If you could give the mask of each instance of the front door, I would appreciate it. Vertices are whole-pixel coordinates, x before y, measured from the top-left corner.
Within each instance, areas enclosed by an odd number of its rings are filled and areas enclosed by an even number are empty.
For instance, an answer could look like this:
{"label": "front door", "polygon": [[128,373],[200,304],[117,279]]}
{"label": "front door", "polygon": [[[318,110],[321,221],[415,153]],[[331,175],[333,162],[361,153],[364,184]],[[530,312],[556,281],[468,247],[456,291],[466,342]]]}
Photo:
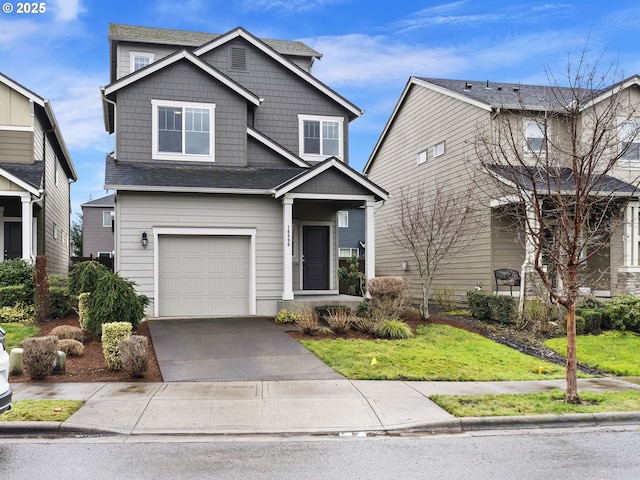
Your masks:
{"label": "front door", "polygon": [[329,226],[303,226],[303,290],[329,290]]}
{"label": "front door", "polygon": [[21,258],[22,254],[22,233],[21,223],[15,222],[6,222],[4,225],[4,258],[5,260],[17,258]]}

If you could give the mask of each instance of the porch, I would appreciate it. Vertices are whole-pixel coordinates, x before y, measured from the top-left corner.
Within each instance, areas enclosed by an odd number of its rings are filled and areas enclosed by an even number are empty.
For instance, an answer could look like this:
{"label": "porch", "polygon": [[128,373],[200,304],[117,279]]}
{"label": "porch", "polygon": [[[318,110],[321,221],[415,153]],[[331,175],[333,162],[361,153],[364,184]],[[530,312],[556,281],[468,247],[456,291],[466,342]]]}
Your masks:
{"label": "porch", "polygon": [[278,300],[278,311],[283,309],[300,312],[306,307],[312,306],[316,308],[328,308],[347,307],[353,310],[357,309],[358,305],[365,299],[360,296],[354,296],[342,294],[334,295],[300,295],[296,294],[292,300]]}

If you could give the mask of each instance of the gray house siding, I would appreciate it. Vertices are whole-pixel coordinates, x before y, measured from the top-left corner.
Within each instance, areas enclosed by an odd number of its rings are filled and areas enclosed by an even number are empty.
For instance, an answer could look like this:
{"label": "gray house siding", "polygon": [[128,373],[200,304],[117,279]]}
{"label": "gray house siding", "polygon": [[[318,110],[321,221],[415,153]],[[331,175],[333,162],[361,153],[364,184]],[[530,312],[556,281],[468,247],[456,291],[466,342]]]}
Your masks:
{"label": "gray house siding", "polygon": [[[489,120],[488,112],[467,103],[419,86],[412,86],[408,92],[367,171],[368,178],[392,193],[390,199],[376,211],[376,275],[399,275],[406,276],[414,293],[414,299],[419,300],[419,279],[415,262],[409,253],[397,246],[389,228],[398,217],[399,200],[403,191],[421,188],[433,188],[436,182],[450,191],[462,191],[470,185],[469,172],[473,168],[470,147],[467,142],[477,131],[478,126]],[[484,287],[492,285],[492,257],[490,232],[488,228],[475,235],[471,243],[462,253],[454,258],[448,258],[442,263],[439,276],[435,278],[433,286],[454,286],[459,300],[464,300],[467,291],[480,284]],[[445,154],[433,158],[433,145],[445,141]],[[489,208],[479,210],[480,219],[486,226],[490,221]],[[417,153],[427,151],[427,161],[417,165]],[[478,205],[488,205],[489,199],[478,196]],[[407,261],[409,266],[406,272],[401,270],[401,261]],[[433,112],[448,112],[441,116]]]}
{"label": "gray house siding", "polygon": [[154,61],[157,61],[169,55],[177,50],[177,47],[173,46],[152,45],[148,44],[128,43],[119,43],[117,47],[117,59],[118,66],[116,75],[117,79],[125,76],[132,72],[131,67],[131,60],[130,53],[133,52],[154,54]]}
{"label": "gray house siding", "polygon": [[[254,127],[295,154],[299,154],[299,127],[298,114],[305,114],[323,116],[343,117],[343,140],[344,162],[348,164],[348,128],[349,120],[344,108],[327,98],[310,85],[243,40],[237,39],[212,51],[202,55],[202,59],[215,67],[242,85],[247,89],[265,100],[255,112]],[[232,46],[241,46],[247,49],[247,71],[230,69],[228,56]]]}
{"label": "gray house siding", "polygon": [[214,120],[215,140],[215,164],[239,166],[246,164],[246,139],[247,111],[246,102],[236,94],[188,62],[182,61],[169,66],[152,76],[146,77],[118,92],[116,149],[118,158],[129,161],[151,161],[152,141],[152,99],[176,101],[210,103],[215,104]]}
{"label": "gray house siding", "polygon": [[370,193],[365,188],[350,181],[342,175],[335,171],[331,170],[322,173],[313,178],[302,185],[294,189],[293,192],[298,193],[331,194],[356,194],[361,195]]}
{"label": "gray house siding", "polygon": [[273,151],[252,138],[248,138],[247,143],[247,167],[263,167],[267,166],[280,167],[291,167],[291,162],[285,159]]}
{"label": "gray house siding", "polygon": [[99,253],[104,252],[113,252],[114,248],[114,235],[111,226],[105,227],[103,224],[103,212],[114,212],[114,207],[101,207],[99,206],[93,207],[82,206],[83,216],[83,250],[82,255],[86,257],[91,256],[98,257]]}
{"label": "gray house siding", "polygon": [[[197,228],[256,228],[256,299],[258,316],[274,314],[282,292],[282,207],[280,202],[266,196],[230,195],[214,195],[118,192],[116,205],[117,255],[116,268],[122,276],[136,282],[138,293],[146,295],[152,300],[148,313],[153,312],[154,290],[154,256],[153,229],[158,227]],[[149,243],[146,249],[142,247],[140,241],[142,232],[148,232]]]}
{"label": "gray house siding", "polygon": [[348,227],[338,227],[338,248],[357,248],[359,252],[360,257],[364,256],[364,249],[360,243],[365,241],[365,229],[366,225],[365,218],[365,211],[361,208],[355,208],[346,210],[348,214]]}

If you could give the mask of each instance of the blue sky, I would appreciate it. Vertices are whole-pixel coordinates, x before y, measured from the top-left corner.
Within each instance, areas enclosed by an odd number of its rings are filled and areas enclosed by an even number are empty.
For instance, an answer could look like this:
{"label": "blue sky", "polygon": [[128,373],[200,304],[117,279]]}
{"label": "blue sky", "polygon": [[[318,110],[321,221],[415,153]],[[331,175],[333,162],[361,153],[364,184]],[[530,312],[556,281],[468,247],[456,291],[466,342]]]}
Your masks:
{"label": "blue sky", "polygon": [[410,75],[484,81],[547,83],[546,69],[561,75],[566,69],[569,56],[576,61],[582,51],[605,67],[615,62],[627,77],[640,72],[640,6],[636,1],[568,0],[556,2],[516,0],[465,0],[450,2],[399,0],[161,0],[151,1],[121,0],[45,0],[45,13],[17,14],[18,2],[2,0],[4,12],[12,7],[12,13],[0,13],[0,71],[51,102],[80,178],[72,187],[73,219],[83,202],[104,196],[104,155],[113,150],[113,138],[104,131],[99,87],[108,84],[108,23],[119,23],[220,33],[242,26],[258,37],[304,41],[325,56],[313,66],[315,76],[367,112],[350,125],[350,164],[361,172]]}

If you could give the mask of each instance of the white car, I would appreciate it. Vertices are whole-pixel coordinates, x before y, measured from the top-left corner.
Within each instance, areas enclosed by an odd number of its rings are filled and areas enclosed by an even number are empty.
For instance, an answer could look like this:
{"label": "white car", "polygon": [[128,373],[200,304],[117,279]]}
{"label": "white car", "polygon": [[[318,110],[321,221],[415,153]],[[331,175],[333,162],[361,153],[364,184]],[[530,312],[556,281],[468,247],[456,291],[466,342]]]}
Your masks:
{"label": "white car", "polygon": [[0,327],[0,414],[10,409],[12,405],[12,392],[8,381],[9,373],[10,357],[6,350],[5,331]]}

